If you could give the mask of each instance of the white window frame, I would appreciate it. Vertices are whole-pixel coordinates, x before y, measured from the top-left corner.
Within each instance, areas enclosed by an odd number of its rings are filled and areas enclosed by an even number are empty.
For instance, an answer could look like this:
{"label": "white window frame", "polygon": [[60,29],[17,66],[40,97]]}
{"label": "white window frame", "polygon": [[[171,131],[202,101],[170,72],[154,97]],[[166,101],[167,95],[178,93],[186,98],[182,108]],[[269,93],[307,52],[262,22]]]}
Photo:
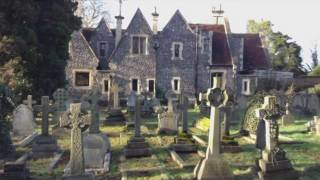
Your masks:
{"label": "white window frame", "polygon": [[[99,57],[105,57],[107,56],[108,43],[105,41],[99,41],[98,44],[98,53]],[[105,43],[105,48],[106,46],[105,51],[105,55],[103,56],[101,56],[100,52],[101,44],[101,43]]]}
{"label": "white window frame", "polygon": [[[92,85],[93,79],[92,74],[92,70],[88,69],[74,69],[73,72],[73,87],[76,89],[80,89],[87,90],[92,89]],[[79,73],[77,72],[82,73],[89,73],[89,86],[77,86],[76,83],[76,73]]]}
{"label": "white window frame", "polygon": [[[132,36],[131,34],[130,40],[131,38],[130,42],[131,40],[130,45],[131,43],[130,49],[130,53],[132,56],[136,56],[147,55],[149,54],[148,49],[148,42],[149,40],[148,35],[144,34],[133,34]],[[146,50],[145,48],[145,54],[139,54],[141,53],[137,54],[134,54],[133,51],[133,38],[136,37],[142,37],[146,38],[145,44],[146,42],[145,46]],[[140,49],[140,44],[139,47]]]}
{"label": "white window frame", "polygon": [[211,80],[212,76],[211,75],[213,73],[222,73],[222,83],[221,81],[222,87],[220,88],[225,89],[227,81],[227,70],[219,69],[213,69],[215,70],[211,70],[210,72],[210,87],[211,85]]}
{"label": "white window frame", "polygon": [[[171,60],[183,60],[183,43],[181,42],[172,42],[171,51],[172,55]],[[179,57],[175,57],[175,45],[179,45],[180,49],[179,47]]]}
{"label": "white window frame", "polygon": [[147,88],[146,88],[149,93],[150,91],[149,87],[149,83],[152,79],[154,83],[153,94],[154,96],[156,92],[155,93],[156,88],[155,87],[156,85],[155,78],[147,78],[146,81],[147,81],[146,85],[147,83]]}
{"label": "white window frame", "polygon": [[[171,81],[171,85],[172,89],[175,93],[179,94],[181,90],[181,78],[179,77],[173,77]],[[174,81],[177,80],[178,80],[178,90],[175,90],[174,87]]]}
{"label": "white window frame", "polygon": [[[250,95],[252,93],[250,91],[251,87],[250,89],[251,84],[251,80],[248,78],[244,78],[246,79],[242,79],[242,89],[241,87],[242,91],[242,94],[246,95]],[[245,89],[245,83],[247,83],[247,89]]]}
{"label": "white window frame", "polygon": [[141,80],[137,77],[131,77],[130,80],[130,90],[133,91],[132,81],[133,79],[137,79],[138,83],[137,81],[137,92],[135,93],[140,94]]}

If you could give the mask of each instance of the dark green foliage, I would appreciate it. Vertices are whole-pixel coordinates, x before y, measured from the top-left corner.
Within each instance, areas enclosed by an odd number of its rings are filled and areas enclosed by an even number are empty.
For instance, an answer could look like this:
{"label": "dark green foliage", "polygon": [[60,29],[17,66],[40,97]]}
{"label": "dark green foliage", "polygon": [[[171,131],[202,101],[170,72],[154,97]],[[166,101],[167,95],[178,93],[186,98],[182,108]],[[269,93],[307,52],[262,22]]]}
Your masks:
{"label": "dark green foliage", "polygon": [[265,37],[264,41],[268,50],[271,61],[272,66],[274,70],[290,71],[297,75],[305,74],[306,71],[302,64],[302,59],[300,55],[301,51],[301,47],[287,35],[280,32],[274,32],[272,29],[273,24],[269,21],[263,21],[259,22],[252,20],[248,20],[247,31],[250,33],[261,33]]}
{"label": "dark green foliage", "polygon": [[13,109],[13,104],[8,101],[13,99],[13,95],[9,88],[1,84],[0,85],[0,158],[2,158],[13,151],[14,149],[11,142],[10,133],[11,125],[9,121],[9,116]]}
{"label": "dark green foliage", "polygon": [[0,66],[3,66],[14,60],[16,65],[7,67],[12,69],[11,80],[17,82],[3,82],[10,85],[14,84],[18,86],[13,86],[14,90],[23,93],[31,93],[36,96],[49,95],[56,89],[65,85],[65,75],[64,71],[68,57],[68,44],[70,40],[72,32],[79,29],[81,24],[81,19],[73,15],[78,5],[71,0],[11,0],[9,1],[0,1],[0,34],[0,43],[7,47],[6,49],[0,48]]}
{"label": "dark green foliage", "polygon": [[264,96],[268,95],[267,93],[263,91],[264,92],[258,92],[253,96],[251,98],[248,103],[248,106],[245,112],[244,118],[242,119],[241,124],[241,130],[247,131],[251,134],[256,134],[257,126],[258,122],[258,118],[256,116],[256,109],[260,108],[263,103],[264,99]]}

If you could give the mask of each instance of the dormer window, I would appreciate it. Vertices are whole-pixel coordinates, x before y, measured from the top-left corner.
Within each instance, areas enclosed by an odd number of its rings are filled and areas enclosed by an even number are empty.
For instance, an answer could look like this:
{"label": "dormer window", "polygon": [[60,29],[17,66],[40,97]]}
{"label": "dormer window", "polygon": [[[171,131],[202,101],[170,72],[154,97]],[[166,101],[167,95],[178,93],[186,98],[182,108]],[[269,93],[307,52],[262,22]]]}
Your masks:
{"label": "dormer window", "polygon": [[100,42],[99,45],[99,56],[101,57],[105,57],[106,55],[106,51],[107,47],[105,46],[107,46],[106,42]]}
{"label": "dormer window", "polygon": [[171,49],[172,53],[172,60],[183,60],[182,52],[183,50],[183,43],[179,42],[173,42],[172,45]]}
{"label": "dormer window", "polygon": [[145,36],[133,36],[132,39],[132,54],[137,55],[146,55],[147,53],[147,37]]}

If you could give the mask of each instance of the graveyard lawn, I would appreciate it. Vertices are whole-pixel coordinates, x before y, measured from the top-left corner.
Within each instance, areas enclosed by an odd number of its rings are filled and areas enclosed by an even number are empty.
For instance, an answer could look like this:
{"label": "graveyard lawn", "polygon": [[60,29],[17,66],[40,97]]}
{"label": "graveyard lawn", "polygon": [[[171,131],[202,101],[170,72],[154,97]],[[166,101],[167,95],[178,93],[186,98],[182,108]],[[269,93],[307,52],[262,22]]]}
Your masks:
{"label": "graveyard lawn", "polygon": [[[123,150],[128,141],[133,135],[133,129],[127,128],[123,125],[106,126],[102,126],[100,130],[104,133],[108,134],[110,142],[112,146],[112,151],[110,169],[108,173],[97,177],[98,180],[109,179],[121,179],[122,176],[127,175],[128,179],[190,179],[193,175],[193,167],[181,169],[177,163],[172,160],[169,149],[170,144],[174,141],[174,135],[157,135],[156,131],[157,125],[157,119],[155,115],[154,117],[143,119],[141,131],[150,145],[153,155],[150,162],[148,158],[143,158],[138,161],[131,159],[122,161]],[[305,180],[315,179],[320,177],[320,155],[319,151],[320,147],[320,140],[319,136],[309,134],[305,132],[306,128],[305,123],[312,118],[297,117],[295,124],[284,127],[280,127],[281,135],[296,141],[300,141],[304,144],[285,144],[281,145],[287,153],[288,158],[292,161],[294,167],[302,173]],[[254,144],[241,137],[238,141],[243,151],[239,153],[223,153],[223,156],[230,165],[237,179],[254,179],[256,172],[255,165],[255,161],[259,156]],[[58,140],[59,145],[65,152],[55,169],[50,173],[47,168],[53,157],[28,160],[27,165],[31,172],[32,176],[35,180],[51,180],[60,179],[63,173],[64,168],[68,162],[69,157],[70,135],[57,131],[64,134],[53,134]],[[207,132],[193,127],[198,119],[206,119],[196,110],[189,110],[189,125],[191,133],[207,141]],[[125,167],[129,170],[148,168],[153,168],[154,171],[147,173],[121,173],[121,167]],[[183,159],[194,163],[199,158],[194,153],[190,156],[186,155],[182,155]],[[235,134],[239,130],[239,125],[231,125],[231,134]],[[17,152],[21,155],[26,152],[30,152],[31,148],[19,148]],[[199,145],[200,149],[205,153],[206,147]]]}

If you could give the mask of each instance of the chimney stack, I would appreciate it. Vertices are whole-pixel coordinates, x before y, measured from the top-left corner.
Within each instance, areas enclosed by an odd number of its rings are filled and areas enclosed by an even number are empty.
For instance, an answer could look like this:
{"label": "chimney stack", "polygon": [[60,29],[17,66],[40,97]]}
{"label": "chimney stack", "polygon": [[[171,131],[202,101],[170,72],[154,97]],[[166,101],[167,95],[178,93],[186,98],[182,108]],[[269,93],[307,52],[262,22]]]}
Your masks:
{"label": "chimney stack", "polygon": [[124,18],[125,17],[121,16],[121,13],[119,16],[115,16],[116,20],[116,26],[115,41],[115,46],[117,47],[119,43],[120,39],[121,41],[122,33],[122,21]]}
{"label": "chimney stack", "polygon": [[158,20],[159,14],[158,14],[155,6],[155,11],[156,12],[152,13],[153,19],[153,33],[156,34],[158,33]]}

